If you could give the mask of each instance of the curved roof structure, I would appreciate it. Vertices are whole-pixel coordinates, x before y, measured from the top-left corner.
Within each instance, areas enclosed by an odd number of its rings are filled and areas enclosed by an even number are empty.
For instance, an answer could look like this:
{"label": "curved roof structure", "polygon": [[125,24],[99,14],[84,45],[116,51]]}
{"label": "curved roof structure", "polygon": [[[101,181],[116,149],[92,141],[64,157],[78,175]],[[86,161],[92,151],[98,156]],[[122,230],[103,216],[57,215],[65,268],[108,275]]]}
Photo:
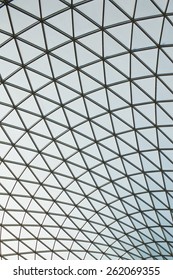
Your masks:
{"label": "curved roof structure", "polygon": [[167,0],[72,0],[32,0],[28,1],[18,0],[0,0],[0,70],[1,74],[0,97],[0,221],[0,251],[1,259],[62,259],[172,259],[173,251],[173,87],[173,0]]}

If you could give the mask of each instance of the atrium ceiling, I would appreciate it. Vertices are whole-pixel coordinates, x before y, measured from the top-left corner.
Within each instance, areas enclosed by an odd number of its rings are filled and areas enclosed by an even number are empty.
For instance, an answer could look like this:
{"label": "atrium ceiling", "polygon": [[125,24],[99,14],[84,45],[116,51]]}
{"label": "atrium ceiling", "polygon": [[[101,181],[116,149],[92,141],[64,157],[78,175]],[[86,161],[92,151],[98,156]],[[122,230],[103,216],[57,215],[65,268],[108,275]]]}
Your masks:
{"label": "atrium ceiling", "polygon": [[125,260],[134,259],[173,259],[173,254],[173,30],[173,0],[78,0],[35,0],[25,1],[21,0],[5,1],[0,0],[0,151],[0,259],[45,259],[50,260],[65,259]]}

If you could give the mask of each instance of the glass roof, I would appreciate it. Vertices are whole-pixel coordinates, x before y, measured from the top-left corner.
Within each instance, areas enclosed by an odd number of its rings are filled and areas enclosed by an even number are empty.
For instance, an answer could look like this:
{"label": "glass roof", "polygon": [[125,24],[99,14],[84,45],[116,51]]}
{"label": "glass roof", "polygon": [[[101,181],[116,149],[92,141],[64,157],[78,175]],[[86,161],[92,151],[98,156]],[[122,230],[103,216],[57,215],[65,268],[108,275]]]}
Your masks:
{"label": "glass roof", "polygon": [[118,259],[173,259],[173,94],[173,0],[147,0],[78,0],[32,0],[28,1],[18,0],[0,0],[0,83],[0,225],[0,259]]}

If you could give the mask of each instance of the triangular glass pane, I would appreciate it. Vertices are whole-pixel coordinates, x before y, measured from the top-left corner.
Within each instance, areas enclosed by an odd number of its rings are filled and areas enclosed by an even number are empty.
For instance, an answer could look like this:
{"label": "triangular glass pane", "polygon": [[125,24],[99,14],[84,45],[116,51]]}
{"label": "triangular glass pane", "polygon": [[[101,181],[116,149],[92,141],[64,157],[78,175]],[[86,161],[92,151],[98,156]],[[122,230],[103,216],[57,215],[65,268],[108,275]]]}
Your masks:
{"label": "triangular glass pane", "polygon": [[[101,89],[103,90],[99,90],[92,93],[87,96],[90,101],[90,99],[96,102],[105,108],[109,107],[108,106],[107,97],[105,89]],[[110,103],[111,105],[111,102]]]}
{"label": "triangular glass pane", "polygon": [[48,99],[50,101],[48,102],[53,102],[55,105],[55,103],[57,104],[61,103],[60,102],[58,94],[58,91],[56,85],[57,84],[54,84],[53,82],[48,85],[44,87],[38,91],[37,92],[38,96],[41,97],[39,96],[43,97],[42,96]]}
{"label": "triangular glass pane", "polygon": [[44,135],[48,137],[50,137],[50,134],[48,129],[44,121],[42,120],[38,122],[36,122],[38,123],[33,126],[35,127],[32,127],[31,131],[33,132],[40,133],[40,131],[42,131],[42,135]]}
{"label": "triangular glass pane", "polygon": [[84,122],[85,120],[83,117],[67,109],[65,110],[67,118],[69,119],[69,123],[71,127],[75,127]]}
{"label": "triangular glass pane", "polygon": [[118,116],[119,118],[120,119],[130,126],[133,126],[133,119],[132,110],[129,108],[124,108],[126,109],[119,110],[114,112],[114,116]]}
{"label": "triangular glass pane", "polygon": [[79,38],[79,42],[81,42],[84,46],[88,47],[91,51],[92,52],[94,52],[97,56],[97,54],[100,55],[102,54],[102,36],[101,32],[97,32],[95,33],[94,33],[90,35],[84,37],[80,39]]}
{"label": "triangular glass pane", "polygon": [[[159,8],[162,9],[163,13],[164,12],[167,5],[167,2],[169,1],[165,0],[167,1],[158,0],[154,0],[154,1]],[[171,3],[171,2],[170,1],[170,3]],[[168,7],[169,7],[169,6],[168,5]]]}
{"label": "triangular glass pane", "polygon": [[107,63],[105,63],[106,77],[106,83],[110,85],[108,86],[111,86],[111,84],[118,83],[125,80],[126,78],[125,76],[124,78],[124,73],[121,74],[118,70],[117,68],[117,70],[113,67],[111,66]]}
{"label": "triangular glass pane", "polygon": [[149,75],[151,75],[151,72],[137,59],[133,56],[132,58],[131,67],[131,72],[132,78],[136,78],[143,77]]}
{"label": "triangular glass pane", "polygon": [[29,29],[20,35],[19,38],[21,38],[36,46],[38,46],[42,48],[45,48],[45,43],[43,35],[43,33],[42,29],[41,24],[37,24],[37,25],[33,27],[30,29]]}
{"label": "triangular glass pane", "polygon": [[[25,169],[25,168],[24,164],[23,166],[18,164],[19,163],[7,163],[7,165],[9,169],[17,178],[21,176],[21,175]],[[19,206],[17,207],[14,205],[12,206],[15,208],[18,208],[19,210]],[[13,208],[11,207],[9,206],[9,208]],[[15,202],[14,203],[15,205]]]}
{"label": "triangular glass pane", "polygon": [[16,44],[15,44],[14,40],[12,40],[3,46],[1,46],[0,53],[1,56],[6,57],[6,58],[20,63],[21,62],[17,48]]}
{"label": "triangular glass pane", "polygon": [[[20,103],[26,99],[24,98],[27,98],[30,94],[30,93],[17,88],[11,86],[7,86],[9,93],[10,91],[10,96],[12,99],[15,105],[19,104]],[[3,93],[2,91],[1,94]]]}
{"label": "triangular glass pane", "polygon": [[23,42],[22,41],[18,39],[17,42],[18,45],[20,49],[20,54],[21,52],[22,60],[25,62],[23,63],[27,63],[27,62],[40,56],[41,53],[42,55],[42,51],[34,47],[27,43]]}
{"label": "triangular glass pane", "polygon": [[86,100],[86,104],[90,119],[91,118],[96,117],[97,115],[105,113],[105,110],[103,109],[99,106],[93,102],[88,100]]}
{"label": "triangular glass pane", "polygon": [[29,77],[32,88],[35,91],[39,89],[39,88],[46,85],[49,81],[50,80],[42,75],[38,74],[33,71],[27,70],[28,77]]}
{"label": "triangular glass pane", "polygon": [[97,61],[98,59],[99,58],[85,48],[81,46],[82,45],[76,43],[77,57],[77,59],[79,66],[90,63],[91,62]]}
{"label": "triangular glass pane", "polygon": [[164,54],[162,53],[164,52],[160,52],[159,59],[158,75],[159,74],[164,74],[173,72],[173,64],[171,60]]}
{"label": "triangular glass pane", "polygon": [[4,131],[6,131],[6,133],[11,140],[13,144],[14,143],[16,142],[26,133],[22,130],[20,130],[16,128],[5,126],[4,127]]}
{"label": "triangular glass pane", "polygon": [[153,127],[151,128],[146,128],[142,130],[140,130],[140,134],[144,136],[147,140],[151,142],[152,144],[157,146],[158,142],[157,144],[157,130]]}
{"label": "triangular glass pane", "polygon": [[146,128],[151,126],[151,122],[150,121],[147,117],[147,115],[145,119],[145,115],[143,115],[138,111],[134,110],[134,114],[135,126],[137,128],[142,128],[146,127]]}
{"label": "triangular glass pane", "polygon": [[156,79],[152,77],[148,77],[147,79],[143,78],[145,79],[139,79],[135,80],[135,84],[137,84],[141,89],[141,91],[142,89],[144,93],[152,99],[150,100],[155,100],[155,93],[156,89],[155,85],[156,83]]}
{"label": "triangular glass pane", "polygon": [[87,19],[78,13],[74,11],[74,15],[73,13],[74,19],[74,27],[75,35],[76,37],[84,34],[96,29],[96,26],[91,22]]}
{"label": "triangular glass pane", "polygon": [[155,123],[156,119],[156,111],[155,104],[144,104],[142,105],[136,106],[136,109],[141,112],[143,116],[145,116],[149,119],[150,119],[151,122]]}
{"label": "triangular glass pane", "polygon": [[157,121],[158,125],[171,125],[172,123],[172,119],[170,115],[170,117],[166,114],[165,110],[163,110],[159,107],[157,107]]}
{"label": "triangular glass pane", "polygon": [[173,60],[173,47],[165,47],[164,49],[163,47],[164,54],[166,51],[166,53],[169,57],[169,58]]}
{"label": "triangular glass pane", "polygon": [[11,126],[12,125],[13,127],[15,123],[15,126],[19,128],[19,127],[22,128],[23,128],[23,124],[20,118],[19,117],[19,116],[15,110],[13,110],[13,111],[9,113],[5,119],[3,120],[5,124],[6,123]]}
{"label": "triangular glass pane", "polygon": [[124,161],[125,171],[127,175],[128,173],[128,176],[139,173],[139,168],[138,168],[130,163],[124,160],[123,163]]}
{"label": "triangular glass pane", "polygon": [[68,74],[72,69],[72,67],[68,65],[68,64],[53,56],[50,56],[51,63],[53,70],[54,76],[56,77],[60,77],[64,75],[64,74]]}
{"label": "triangular glass pane", "polygon": [[10,36],[6,35],[7,34],[0,33],[0,38],[1,46],[2,46],[7,43],[9,43],[7,42],[11,40]]}
{"label": "triangular glass pane", "polygon": [[45,24],[44,25],[44,29],[46,38],[46,42],[49,49],[60,46],[67,41],[69,41],[69,38],[65,36],[56,30]]}
{"label": "triangular glass pane", "polygon": [[76,65],[76,61],[74,48],[74,44],[71,42],[67,44],[66,44],[61,47],[60,47],[53,51],[51,52],[54,54],[61,58],[61,59],[66,61],[67,64],[70,63],[74,65]]}
{"label": "triangular glass pane", "polygon": [[145,64],[155,72],[156,70],[156,66],[158,55],[158,50],[156,49],[150,49],[152,50],[148,50],[140,51],[135,53]]}
{"label": "triangular glass pane", "polygon": [[32,139],[34,143],[38,150],[42,150],[43,149],[51,142],[50,139],[45,138],[47,137],[39,136],[37,135],[32,133],[31,136]]}
{"label": "triangular glass pane", "polygon": [[115,5],[111,2],[110,1],[106,1],[105,6],[105,10],[104,25],[107,26],[118,23],[122,22],[127,21],[128,18],[115,6],[117,5]]}
{"label": "triangular glass pane", "polygon": [[163,82],[168,89],[172,92],[172,76],[168,75],[162,75],[161,77],[161,81],[163,81]]}
{"label": "triangular glass pane", "polygon": [[40,108],[41,108],[41,111],[43,115],[47,115],[48,114],[54,110],[57,109],[57,104],[49,101],[50,100],[43,99],[45,98],[36,97],[37,100]]}
{"label": "triangular glass pane", "polygon": [[68,126],[67,120],[65,116],[65,112],[61,109],[63,108],[57,108],[57,110],[56,110],[52,113],[50,114],[48,118],[56,123],[65,127],[66,126]]}
{"label": "triangular glass pane", "polygon": [[115,133],[121,133],[129,130],[130,128],[128,125],[123,122],[123,120],[122,120],[117,117],[113,115],[112,119],[113,121]]}
{"label": "triangular glass pane", "polygon": [[3,30],[11,33],[12,32],[11,27],[9,16],[8,17],[7,9],[3,8],[0,7],[0,11],[1,25],[1,29]]}
{"label": "triangular glass pane", "polygon": [[[86,15],[91,19],[93,20],[93,18],[95,22],[100,25],[102,24],[102,20],[103,4],[103,0],[97,0],[93,1],[87,2],[82,5],[78,6],[77,9],[84,13]],[[77,1],[76,1],[77,3],[79,2]]]}
{"label": "triangular glass pane", "polygon": [[173,118],[173,113],[172,109],[173,101],[171,102],[172,101],[168,102],[164,102],[160,103],[160,106],[158,107],[162,107],[162,108],[167,115],[171,118]]}
{"label": "triangular glass pane", "polygon": [[18,71],[18,72],[8,79],[9,82],[13,84],[26,89],[30,89],[30,88],[26,74],[26,72],[22,69]]}
{"label": "triangular glass pane", "polygon": [[52,75],[49,62],[48,57],[44,55],[45,56],[43,56],[40,58],[29,64],[29,68],[30,67],[35,70],[48,76],[52,76]]}
{"label": "triangular glass pane", "polygon": [[[0,142],[0,146],[1,158],[3,159],[9,151],[11,147],[9,146],[11,145],[1,144]],[[0,134],[1,136],[1,132],[0,130]]]}
{"label": "triangular glass pane", "polygon": [[31,172],[29,168],[26,168],[24,172],[23,172],[21,176],[21,180],[24,180],[32,182],[36,182],[36,179],[32,172]]}
{"label": "triangular glass pane", "polygon": [[27,129],[31,128],[34,124],[38,122],[40,119],[39,117],[34,115],[30,113],[25,113],[27,112],[20,111],[19,114],[20,115],[22,119],[25,124],[25,126]]}
{"label": "triangular glass pane", "polygon": [[102,62],[98,62],[84,68],[83,67],[83,71],[90,75],[93,78],[101,82],[102,83],[104,83],[104,79],[103,64]]}
{"label": "triangular glass pane", "polygon": [[86,94],[91,91],[93,92],[93,91],[98,89],[98,91],[101,87],[102,86],[91,78],[93,77],[88,77],[88,76],[80,72],[80,76],[82,83],[82,88],[85,94]]}
{"label": "triangular glass pane", "polygon": [[171,34],[173,29],[173,27],[171,23],[166,19],[165,19],[164,23],[162,36],[161,39],[161,44],[165,45],[166,44],[171,44],[172,40],[170,39],[172,39],[169,34]]}
{"label": "triangular glass pane", "polygon": [[[32,167],[33,168],[30,168],[32,172],[35,176],[37,178],[38,182],[42,182],[41,183],[49,176],[49,172],[44,170]],[[42,204],[43,208],[44,206],[44,204],[48,204],[48,201],[45,202],[45,200]]]}
{"label": "triangular glass pane", "polygon": [[116,94],[121,98],[128,104],[131,102],[131,84],[128,82],[123,82],[119,84],[118,83],[115,85],[110,87],[115,93]]}
{"label": "triangular glass pane", "polygon": [[117,41],[106,33],[104,33],[104,55],[107,57],[114,55],[116,55],[126,51]]}
{"label": "triangular glass pane", "polygon": [[[163,19],[164,18],[161,17],[157,18],[149,19],[142,21],[140,21],[139,24],[145,31],[146,32],[148,33],[152,40],[153,40],[158,43],[160,42],[161,36],[161,31]],[[152,29],[151,27],[152,25]]]}
{"label": "triangular glass pane", "polygon": [[[116,156],[117,156],[118,151],[115,152],[111,149],[110,149],[107,147],[100,145],[99,144],[99,149],[101,153],[101,157],[105,160],[103,161],[108,161],[108,165],[109,165],[109,161],[114,159],[115,157]],[[117,146],[115,144],[115,146],[117,149],[118,150]],[[103,142],[101,138],[100,141],[101,141]],[[111,163],[110,166],[111,168]]]}
{"label": "triangular glass pane", "polygon": [[133,34],[132,48],[135,50],[142,48],[155,46],[155,45],[149,37],[136,25],[134,25]]}
{"label": "triangular glass pane", "polygon": [[[167,136],[168,139],[169,137],[170,141],[173,141],[172,128],[172,126],[166,126],[164,127],[165,126],[161,127],[161,131]],[[171,149],[169,152],[169,155],[173,154],[172,153]],[[168,152],[164,150],[163,152],[166,153]],[[170,157],[172,158],[171,155]]]}
{"label": "triangular glass pane", "polygon": [[[57,98],[59,101],[58,94],[59,91],[61,98],[61,99],[63,103],[67,103],[76,98],[78,98],[78,94],[77,94],[73,91],[66,87],[61,85],[62,84],[58,84],[57,87],[58,88],[58,92],[56,91],[56,89],[54,86],[54,92],[52,89],[51,93],[54,93],[55,97],[53,98],[52,99],[52,100],[56,100]],[[52,86],[53,88],[53,85]]]}
{"label": "triangular glass pane", "polygon": [[8,94],[10,93],[6,90],[8,87],[5,89],[3,85],[0,85],[0,89],[1,93],[0,98],[0,102],[3,103],[10,104],[11,106],[12,103],[10,99]]}
{"label": "triangular glass pane", "polygon": [[15,6],[16,6],[25,10],[29,12],[30,13],[35,14],[33,15],[39,16],[40,14],[39,9],[39,5],[38,0],[34,1],[36,0],[30,0],[30,1],[26,3],[22,0],[15,0],[15,4],[14,2]]}
{"label": "triangular glass pane", "polygon": [[159,155],[157,151],[151,151],[147,152],[143,152],[142,155],[144,155],[145,158],[149,159],[149,161],[151,161],[155,166],[156,164],[158,168],[161,168],[160,164],[160,160]]}
{"label": "triangular glass pane", "polygon": [[71,11],[70,10],[64,11],[54,16],[47,20],[47,22],[51,24],[64,33],[64,35],[65,35],[69,36],[68,35],[72,36],[72,24]]}
{"label": "triangular glass pane", "polygon": [[59,12],[68,6],[65,5],[65,4],[59,1],[49,0],[49,2],[48,2],[45,0],[41,0],[41,5],[43,16],[45,17],[49,15],[50,15],[56,11]]}
{"label": "triangular glass pane", "polygon": [[170,170],[171,172],[172,168],[172,163],[173,165],[172,160],[168,159],[163,155],[161,155],[161,160],[162,168],[165,170]]}
{"label": "triangular glass pane", "polygon": [[96,118],[94,118],[94,122],[96,125],[96,123],[102,127],[103,129],[107,128],[105,129],[110,131],[110,132],[112,131],[112,127],[111,120],[110,116],[106,114],[103,115]]}
{"label": "triangular glass pane", "polygon": [[136,18],[141,17],[146,17],[160,14],[159,10],[156,7],[150,0],[146,0],[144,4],[144,1],[142,0],[138,0],[137,3],[136,11],[135,16]]}
{"label": "triangular glass pane", "polygon": [[80,86],[79,77],[77,71],[74,72],[69,74],[64,77],[59,79],[59,81],[66,85],[70,87],[70,89],[74,89],[76,91],[80,92]]}
{"label": "triangular glass pane", "polygon": [[130,15],[130,17],[134,17],[133,16],[135,9],[135,0],[131,0],[129,3],[129,0],[125,0],[121,1],[122,0],[116,0],[116,4],[118,4],[123,10],[124,11]]}
{"label": "triangular glass pane", "polygon": [[166,135],[162,133],[159,131],[158,130],[159,143],[159,147],[162,149],[167,149],[172,148],[172,141],[168,139],[170,138],[168,137],[166,137]]}
{"label": "triangular glass pane", "polygon": [[72,109],[73,111],[74,112],[79,115],[81,115],[85,117],[87,117],[86,105],[85,104],[83,98],[78,98],[68,104],[66,107]]}
{"label": "triangular glass pane", "polygon": [[23,148],[17,148],[17,150],[20,155],[24,160],[28,165],[36,155],[37,157],[37,153]]}
{"label": "triangular glass pane", "polygon": [[37,21],[33,18],[24,13],[23,13],[16,9],[10,7],[9,9],[13,25],[13,26],[15,33],[18,33],[20,31],[25,30],[25,28],[30,26],[31,25]]}
{"label": "triangular glass pane", "polygon": [[30,134],[29,136],[26,132],[18,142],[18,145],[23,148],[26,149],[24,148],[28,149],[26,148],[33,150],[35,150],[36,149],[32,140],[31,139]]}
{"label": "triangular glass pane", "polygon": [[93,144],[83,150],[89,155],[93,155],[97,158],[99,159],[100,157],[100,153],[96,144]]}
{"label": "triangular glass pane", "polygon": [[167,88],[166,84],[162,82],[159,80],[157,80],[157,95],[156,97],[158,101],[167,100],[172,100],[172,92]]}
{"label": "triangular glass pane", "polygon": [[155,192],[152,196],[152,198],[154,202],[154,204],[156,208],[166,210],[168,203],[167,197],[165,193],[166,192]]}
{"label": "triangular glass pane", "polygon": [[[137,149],[137,144],[136,135],[133,131],[129,131],[131,132],[124,133],[120,135],[119,134],[119,139],[121,139],[127,142],[132,146]],[[134,162],[133,160],[132,162]],[[139,165],[140,167],[140,164]]]}
{"label": "triangular glass pane", "polygon": [[32,114],[34,113],[38,115],[39,114],[40,114],[39,108],[35,98],[32,96],[31,96],[25,100],[19,107],[22,109],[28,110],[27,111],[32,113]]}
{"label": "triangular glass pane", "polygon": [[15,73],[18,68],[19,70],[19,67],[11,62],[11,63],[6,61],[2,59],[1,58],[0,64],[1,62],[1,74],[3,79],[6,78],[8,78],[9,74],[10,76],[13,75],[14,71]]}
{"label": "triangular glass pane", "polygon": [[117,156],[118,154],[118,149],[116,139],[113,135],[112,137],[110,137],[104,140],[100,141],[100,147],[104,146],[104,147],[109,149],[107,150],[112,150],[112,152],[114,152]]}
{"label": "triangular glass pane", "polygon": [[130,66],[130,55],[128,54],[123,54],[125,55],[120,55],[108,60],[109,62],[117,68],[123,73],[128,76],[129,76]]}
{"label": "triangular glass pane", "polygon": [[[53,121],[54,122],[50,121],[46,120],[48,121],[46,121],[50,131],[51,131],[51,136],[55,138],[57,138],[65,132],[67,131],[67,128],[66,128],[60,124],[57,123],[57,124]],[[53,153],[53,149],[52,151],[51,155]]]}
{"label": "triangular glass pane", "polygon": [[125,155],[129,153],[134,153],[135,148],[132,148],[126,141],[126,143],[120,139],[117,139],[117,141],[120,153],[123,155]]}
{"label": "triangular glass pane", "polygon": [[133,104],[136,104],[134,105],[138,104],[150,102],[151,100],[144,92],[139,89],[141,88],[139,88],[134,84],[132,84],[132,96]]}
{"label": "triangular glass pane", "polygon": [[[130,48],[131,40],[132,24],[130,23],[126,23],[128,24],[123,24],[119,26],[116,26],[112,28],[109,28],[108,31],[109,32],[113,35],[115,39],[119,41],[124,47]],[[135,29],[135,26],[134,27]]]}
{"label": "triangular glass pane", "polygon": [[106,137],[110,136],[110,133],[108,132],[103,128],[93,123],[92,124],[93,132],[97,140],[100,140]]}

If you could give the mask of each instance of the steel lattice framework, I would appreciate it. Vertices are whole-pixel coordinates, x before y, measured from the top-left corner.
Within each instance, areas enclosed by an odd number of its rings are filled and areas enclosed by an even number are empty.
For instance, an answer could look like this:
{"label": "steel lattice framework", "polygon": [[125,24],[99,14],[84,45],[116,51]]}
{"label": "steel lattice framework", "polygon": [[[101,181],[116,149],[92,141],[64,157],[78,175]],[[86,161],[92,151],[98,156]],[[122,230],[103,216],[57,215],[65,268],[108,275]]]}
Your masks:
{"label": "steel lattice framework", "polygon": [[173,254],[173,30],[173,0],[73,0],[19,0],[7,1],[0,1],[0,70],[1,74],[0,97],[0,233],[0,259],[173,259]]}

